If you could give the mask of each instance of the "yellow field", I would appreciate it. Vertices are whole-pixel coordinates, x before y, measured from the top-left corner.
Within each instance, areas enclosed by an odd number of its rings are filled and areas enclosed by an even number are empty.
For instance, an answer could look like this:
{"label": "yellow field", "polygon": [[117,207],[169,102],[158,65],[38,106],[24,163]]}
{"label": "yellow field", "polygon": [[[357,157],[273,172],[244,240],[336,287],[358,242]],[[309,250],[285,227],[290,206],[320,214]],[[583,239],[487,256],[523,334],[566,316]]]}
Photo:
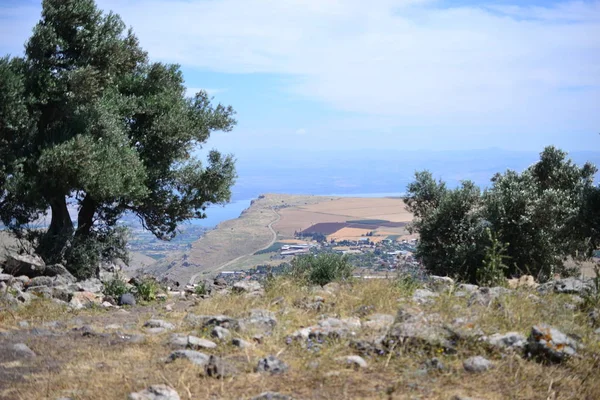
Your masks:
{"label": "yellow field", "polygon": [[[325,214],[348,217],[345,219],[379,219],[394,222],[408,222],[412,220],[412,214],[406,210],[403,200],[398,198],[340,198],[331,201],[321,202],[305,206],[299,207],[300,209],[314,213]],[[336,221],[326,221],[330,223]]]}

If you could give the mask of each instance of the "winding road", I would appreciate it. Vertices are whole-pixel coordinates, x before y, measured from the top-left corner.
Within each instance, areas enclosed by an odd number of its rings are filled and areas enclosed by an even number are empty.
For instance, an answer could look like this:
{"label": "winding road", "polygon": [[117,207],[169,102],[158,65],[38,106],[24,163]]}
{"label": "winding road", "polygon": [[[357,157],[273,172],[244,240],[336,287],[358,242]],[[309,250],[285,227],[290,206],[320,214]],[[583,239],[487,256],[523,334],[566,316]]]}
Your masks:
{"label": "winding road", "polygon": [[[257,250],[252,253],[242,255],[218,267],[213,271],[219,271],[233,264],[243,258],[250,255],[254,254],[255,252],[264,250],[270,247],[276,242],[277,238],[277,232],[273,229],[273,225],[281,220],[281,216],[276,210],[272,209],[270,211],[274,214],[276,218],[267,225],[268,229],[272,232],[273,237],[267,245],[262,248]],[[190,284],[194,284],[198,276],[202,274],[202,272],[198,272],[200,273],[195,274],[190,277]]]}

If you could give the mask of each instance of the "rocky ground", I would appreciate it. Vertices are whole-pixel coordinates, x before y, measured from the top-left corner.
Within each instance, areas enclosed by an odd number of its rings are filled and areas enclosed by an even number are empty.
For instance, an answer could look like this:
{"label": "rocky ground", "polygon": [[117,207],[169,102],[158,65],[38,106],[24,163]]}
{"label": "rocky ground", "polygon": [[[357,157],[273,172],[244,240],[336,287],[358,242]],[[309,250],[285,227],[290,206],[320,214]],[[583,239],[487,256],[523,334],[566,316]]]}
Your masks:
{"label": "rocky ground", "polygon": [[[337,398],[442,399],[600,399],[600,316],[592,282],[569,278],[539,286],[525,280],[522,288],[486,288],[457,284],[447,278],[432,278],[425,284],[406,280],[370,280],[316,287],[304,286],[282,278],[263,285],[247,281],[228,288],[223,282],[207,283],[205,295],[173,291],[154,302],[115,306],[91,285],[98,282],[65,283],[66,278],[40,279],[14,276],[4,273],[0,277],[5,296],[0,304],[0,399],[322,399]],[[67,297],[54,296],[55,287],[67,286]]]}

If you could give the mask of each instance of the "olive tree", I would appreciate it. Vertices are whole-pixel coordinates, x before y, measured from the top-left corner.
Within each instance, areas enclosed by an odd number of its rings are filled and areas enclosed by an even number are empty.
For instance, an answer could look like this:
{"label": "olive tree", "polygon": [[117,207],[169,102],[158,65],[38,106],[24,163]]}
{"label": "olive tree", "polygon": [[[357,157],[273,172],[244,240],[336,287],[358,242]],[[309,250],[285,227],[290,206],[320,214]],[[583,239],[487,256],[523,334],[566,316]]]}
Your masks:
{"label": "olive tree", "polygon": [[501,270],[508,276],[532,274],[542,280],[550,278],[555,272],[566,272],[563,267],[566,258],[586,259],[598,245],[598,207],[600,196],[593,183],[596,167],[588,163],[579,167],[568,159],[565,152],[550,146],[541,153],[539,161],[521,173],[509,170],[492,178],[490,188],[481,193],[471,182],[464,182],[460,188],[448,190],[442,181],[436,182],[428,172],[417,173],[415,181],[408,186],[408,195],[404,201],[415,217],[411,228],[421,235],[416,254],[429,270],[437,274],[447,274],[475,282],[479,277],[489,275],[477,270],[494,265],[494,274]]}
{"label": "olive tree", "polygon": [[[101,12],[92,0],[43,0],[42,17],[26,45],[24,57],[0,58],[0,217],[3,223],[17,234],[23,235],[27,225],[51,211],[50,225],[45,232],[33,231],[37,249],[47,262],[66,262],[68,268],[79,276],[89,275],[100,257],[125,248],[115,223],[125,213],[134,213],[145,227],[161,239],[173,238],[179,223],[190,218],[204,218],[207,205],[228,202],[235,177],[234,159],[213,149],[205,163],[194,157],[194,151],[206,142],[212,132],[231,130],[235,123],[233,108],[213,104],[204,90],[188,99],[180,66],[149,61],[133,33],[116,14]],[[77,210],[76,218],[71,218],[69,208]]]}

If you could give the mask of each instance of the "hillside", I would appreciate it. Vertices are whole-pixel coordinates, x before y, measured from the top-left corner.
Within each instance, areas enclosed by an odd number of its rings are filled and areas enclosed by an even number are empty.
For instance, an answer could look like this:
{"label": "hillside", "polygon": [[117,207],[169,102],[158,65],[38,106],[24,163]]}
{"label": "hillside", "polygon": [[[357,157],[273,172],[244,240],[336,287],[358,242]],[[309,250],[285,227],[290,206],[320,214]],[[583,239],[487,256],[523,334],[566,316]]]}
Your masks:
{"label": "hillside", "polygon": [[[403,280],[356,280],[345,284],[331,283],[323,287],[307,286],[281,278],[263,288],[257,285],[211,288],[210,294],[201,295],[172,293],[164,301],[132,306],[92,305],[77,310],[55,299],[33,299],[30,303],[0,314],[0,399],[61,399],[96,400],[123,399],[140,400],[219,399],[427,399],[452,400],[480,399],[575,400],[600,398],[600,382],[597,378],[600,351],[599,308],[593,309],[593,303],[582,303],[587,283],[571,278],[536,287],[514,289],[488,288],[456,284],[445,278],[432,279],[425,284]],[[161,392],[166,395],[152,397],[148,392]]]}
{"label": "hillside", "polygon": [[[344,223],[354,220],[366,228],[351,231],[339,230],[338,239],[355,239],[372,230],[381,238],[406,234],[406,229],[401,227],[413,218],[404,208],[402,198],[352,198],[302,195],[266,194],[253,201],[251,205],[239,218],[223,222],[194,242],[190,250],[182,254],[176,254],[151,266],[147,271],[158,276],[163,276],[184,283],[217,273],[226,269],[245,269],[259,264],[280,263],[267,255],[254,255],[259,251],[267,248],[277,241],[291,241],[294,237],[294,232],[329,223]],[[384,222],[391,226],[379,226]],[[368,224],[372,220],[376,225]]]}

